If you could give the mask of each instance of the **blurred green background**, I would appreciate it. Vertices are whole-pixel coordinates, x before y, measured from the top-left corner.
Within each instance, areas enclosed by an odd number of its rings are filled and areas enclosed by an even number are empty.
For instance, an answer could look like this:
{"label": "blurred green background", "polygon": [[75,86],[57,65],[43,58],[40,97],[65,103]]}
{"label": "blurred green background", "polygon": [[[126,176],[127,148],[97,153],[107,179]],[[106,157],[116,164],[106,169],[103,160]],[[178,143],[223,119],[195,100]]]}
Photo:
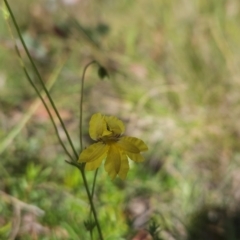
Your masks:
{"label": "blurred green background", "polygon": [[[27,45],[46,84],[52,81],[51,93],[75,145],[79,149],[78,121],[79,117],[80,79],[84,66],[95,58],[109,71],[110,79],[99,80],[96,66],[92,66],[87,70],[84,97],[84,145],[91,143],[88,134],[88,121],[94,112],[114,115],[123,120],[127,129],[126,134],[144,139],[150,150],[144,154],[146,161],[141,164],[132,164],[126,182],[117,179],[112,182],[102,168],[99,172],[95,200],[105,240],[135,239],[152,239],[142,229],[148,230],[154,223],[161,229],[155,239],[178,240],[240,240],[240,214],[239,210],[240,194],[240,64],[240,2],[236,0],[157,0],[119,1],[101,0],[97,1],[81,0],[8,0],[13,11]],[[9,31],[10,26],[30,74],[37,83],[35,75],[19,41],[10,19],[6,22],[4,15],[4,6],[2,1],[0,21],[0,202],[0,239],[11,239],[26,240],[91,239],[82,222],[88,218],[89,211],[87,198],[79,172],[64,161],[68,159],[58,142],[49,118],[23,73],[14,48],[14,42]],[[92,182],[94,172],[87,172],[87,178]],[[66,140],[60,128],[60,135]]]}

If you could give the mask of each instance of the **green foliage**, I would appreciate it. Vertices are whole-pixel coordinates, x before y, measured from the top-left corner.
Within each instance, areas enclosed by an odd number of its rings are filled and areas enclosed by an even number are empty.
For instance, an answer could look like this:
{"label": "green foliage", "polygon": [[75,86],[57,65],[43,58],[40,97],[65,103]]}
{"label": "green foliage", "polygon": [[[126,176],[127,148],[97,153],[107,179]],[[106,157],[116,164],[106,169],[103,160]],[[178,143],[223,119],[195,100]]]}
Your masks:
{"label": "green foliage", "polygon": [[150,223],[149,224],[148,230],[151,235],[153,238],[153,240],[160,240],[162,239],[158,236],[159,230],[160,232],[160,227],[156,221],[155,219],[151,219]]}

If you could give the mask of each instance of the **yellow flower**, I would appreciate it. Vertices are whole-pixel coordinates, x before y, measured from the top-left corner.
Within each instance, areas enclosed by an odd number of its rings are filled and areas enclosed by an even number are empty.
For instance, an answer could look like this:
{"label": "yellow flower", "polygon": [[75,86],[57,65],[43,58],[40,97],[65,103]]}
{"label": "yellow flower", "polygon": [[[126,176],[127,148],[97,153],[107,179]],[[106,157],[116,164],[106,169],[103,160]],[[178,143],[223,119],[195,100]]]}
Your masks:
{"label": "yellow flower", "polygon": [[86,163],[85,170],[94,170],[98,168],[104,159],[106,159],[104,167],[108,174],[113,179],[118,175],[121,179],[125,179],[129,169],[128,158],[136,162],[142,162],[144,159],[140,152],[146,151],[149,149],[143,141],[139,139],[134,137],[122,136],[125,129],[124,125],[122,121],[113,116],[105,116],[99,113],[95,113],[91,118],[89,125],[89,134],[92,139],[97,142],[84,149],[81,153],[78,161],[81,163]]}

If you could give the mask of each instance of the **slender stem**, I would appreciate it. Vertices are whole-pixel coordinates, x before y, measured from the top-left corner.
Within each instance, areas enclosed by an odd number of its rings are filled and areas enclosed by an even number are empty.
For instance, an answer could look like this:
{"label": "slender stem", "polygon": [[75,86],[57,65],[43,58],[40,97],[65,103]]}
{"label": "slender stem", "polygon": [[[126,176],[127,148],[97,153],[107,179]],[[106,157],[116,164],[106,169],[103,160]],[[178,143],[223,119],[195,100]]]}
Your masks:
{"label": "slender stem", "polygon": [[[95,188],[98,171],[98,167],[95,171],[94,176],[93,185],[92,186],[91,197],[93,200]],[[91,214],[92,212],[91,209],[89,215],[90,217],[91,219]]]}
{"label": "slender stem", "polygon": [[[73,158],[67,149],[62,140],[60,137],[56,124],[49,108],[48,107],[44,98],[44,95],[39,91],[29,75],[27,70],[23,61],[18,47],[16,43],[15,44],[15,50],[18,56],[18,58],[25,74],[29,82],[34,89],[40,99],[47,111],[49,115],[58,139],[66,154],[72,161],[73,159]],[[64,64],[60,64],[62,65],[61,67],[57,69],[57,71],[52,77],[51,84],[49,85],[53,84],[53,81],[56,77],[63,65]],[[9,30],[11,36],[14,42],[13,32],[12,34],[11,28],[7,20],[6,20]]]}
{"label": "slender stem", "polygon": [[[78,164],[72,164],[74,162],[77,162],[78,156],[78,154],[75,149],[71,139],[62,120],[56,107],[47,89],[37,68],[33,60],[23,39],[20,30],[16,21],[13,13],[9,5],[7,0],[3,0],[9,12],[21,42],[28,57],[28,58],[32,65],[33,69],[35,72],[42,86],[44,91],[52,106],[57,116],[66,135],[73,152],[76,158],[72,158],[72,157],[68,152],[63,143],[63,145],[62,145],[65,151],[72,161],[70,164],[78,167],[81,173],[87,194],[93,214],[98,231],[100,239],[101,240],[103,240],[103,236],[101,230],[100,225],[98,221],[97,215],[94,204],[93,202],[91,193],[90,193],[83,166],[83,165],[79,166]],[[82,80],[81,98],[80,103],[80,130],[83,130],[82,129],[82,111],[83,95],[84,79],[87,68],[90,64],[95,63],[95,61],[93,61],[87,65],[84,69]],[[46,103],[42,97],[40,93],[36,87],[33,83],[26,69],[24,68],[23,68],[26,75],[29,81],[39,96],[42,101],[48,112],[52,122],[54,122],[53,119],[52,115],[51,115]],[[82,131],[81,132],[80,137],[81,151],[82,149]],[[55,123],[53,127],[57,130]],[[58,135],[58,131],[55,132],[57,132],[57,136]]]}
{"label": "slender stem", "polygon": [[[91,209],[91,210],[93,214],[94,218],[97,228],[99,234],[100,240],[104,240],[101,230],[101,228],[98,220],[97,215],[93,201],[88,185],[87,180],[85,175],[84,166],[82,165],[80,165],[76,162],[71,162],[67,161],[65,162],[76,167],[80,170],[83,180],[83,183],[85,187],[87,194]],[[96,176],[96,173],[95,174]]]}
{"label": "slender stem", "polygon": [[[87,181],[85,175],[84,166],[82,165],[80,169],[83,179],[83,180],[87,193],[91,208],[90,216],[92,211],[97,228],[99,234],[100,240],[103,240],[103,238],[100,225],[98,221],[97,215],[93,201],[93,198],[96,180],[98,170],[95,171],[94,180],[92,188],[92,192],[90,193]],[[93,60],[85,66],[82,74],[81,83],[81,87],[80,106],[80,110],[79,125],[80,135],[79,133],[80,141],[80,152],[82,152],[83,148],[83,139],[82,128],[83,110],[83,105],[84,87],[84,82],[86,71],[90,65],[95,64],[95,63],[98,64],[95,60]],[[91,236],[91,240],[92,238],[92,232],[90,232]]]}
{"label": "slender stem", "polygon": [[13,13],[10,6],[9,5],[7,0],[4,0],[4,1],[12,19],[17,32],[21,42],[28,57],[37,76],[52,106],[58,118],[65,133],[67,137],[69,143],[71,147],[76,159],[78,158],[78,154],[75,149],[71,139],[67,131],[64,123],[63,122],[61,117],[46,87],[38,70],[33,60],[25,43],[21,34],[20,30],[16,21]]}
{"label": "slender stem", "polygon": [[[92,186],[91,199],[93,200],[95,188],[98,171],[98,167],[95,171],[94,176],[93,185]],[[92,216],[92,209],[90,209],[89,218],[90,220]],[[92,231],[90,232],[91,236],[91,240],[92,240]]]}
{"label": "slender stem", "polygon": [[92,188],[92,192],[91,195],[93,199],[94,193],[96,182],[98,171],[98,167],[95,172],[94,177]]}
{"label": "slender stem", "polygon": [[85,173],[83,168],[80,168],[80,170],[82,174],[83,180],[86,190],[88,196],[88,200],[89,200],[93,215],[95,220],[96,226],[97,227],[100,239],[100,240],[104,240],[101,230],[100,224],[99,224],[96,211],[95,208],[91,194],[89,190],[89,189],[86,178]]}
{"label": "slender stem", "polygon": [[87,68],[91,65],[95,63],[98,63],[94,60],[92,61],[85,66],[82,74],[81,83],[80,105],[80,112],[79,125],[80,135],[79,133],[80,139],[80,153],[83,149],[83,140],[82,127],[83,111],[83,104],[84,88],[84,81]]}
{"label": "slender stem", "polygon": [[[49,108],[48,107],[46,103],[46,102],[43,97],[39,91],[36,87],[29,75],[24,65],[23,64],[23,69],[26,76],[29,82],[32,86],[36,92],[38,96],[41,100],[49,115],[54,128],[58,139],[65,152],[69,158],[73,161],[74,159],[68,151],[61,138],[58,131],[57,127],[55,123],[52,115]],[[16,51],[17,51],[19,55],[20,54],[18,49],[16,46]]]}

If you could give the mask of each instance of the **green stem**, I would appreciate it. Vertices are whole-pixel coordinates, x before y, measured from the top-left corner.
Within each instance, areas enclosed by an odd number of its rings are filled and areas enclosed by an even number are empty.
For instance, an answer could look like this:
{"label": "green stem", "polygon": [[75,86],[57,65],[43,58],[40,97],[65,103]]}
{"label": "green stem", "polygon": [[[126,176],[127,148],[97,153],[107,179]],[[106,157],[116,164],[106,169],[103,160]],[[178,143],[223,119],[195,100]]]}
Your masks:
{"label": "green stem", "polygon": [[[72,161],[73,159],[73,158],[69,152],[61,139],[56,125],[50,110],[48,107],[44,98],[44,94],[43,94],[39,91],[29,75],[27,70],[22,59],[19,49],[16,43],[15,44],[15,49],[18,56],[18,58],[25,74],[29,82],[34,89],[40,99],[47,111],[49,115],[58,139],[66,154]],[[9,137],[4,141],[2,142],[6,145],[3,145],[4,148],[9,141],[10,141],[11,137],[14,137],[20,130],[22,126],[23,126],[30,116],[29,115],[25,118],[24,118],[18,127],[19,128],[15,128],[15,132],[11,131]],[[53,84],[63,65],[63,62],[61,65],[51,77],[49,83],[48,88],[50,88]],[[14,38],[12,33],[11,28],[7,20],[6,20],[9,30],[11,36],[14,42]],[[37,108],[37,101],[33,106],[30,111],[31,114],[34,109],[36,106]],[[1,145],[0,149],[0,153],[3,149]]]}
{"label": "green stem", "polygon": [[80,105],[80,112],[79,125],[80,135],[79,133],[80,139],[80,152],[82,152],[83,148],[83,142],[82,125],[82,121],[83,117],[82,119],[83,113],[83,104],[84,88],[84,81],[87,68],[91,65],[95,63],[98,63],[94,60],[92,61],[85,66],[82,74],[81,83],[81,88]]}
{"label": "green stem", "polygon": [[43,89],[47,96],[58,118],[65,133],[76,159],[78,158],[78,154],[75,149],[71,139],[67,131],[64,123],[63,122],[61,117],[46,87],[38,70],[32,58],[24,41],[17,23],[13,13],[9,4],[7,0],[4,0],[4,4],[5,3],[8,10],[13,21],[13,23],[15,27],[21,42],[28,57],[37,76],[43,88]]}
{"label": "green stem", "polygon": [[[24,65],[22,65],[24,72],[29,82],[32,86],[36,92],[38,96],[41,100],[49,115],[54,128],[58,139],[66,154],[73,162],[74,159],[68,151],[61,138],[58,131],[57,127],[55,123],[52,115],[49,108],[48,107],[43,97],[31,79]],[[16,46],[16,50],[18,54],[20,54],[18,49]],[[20,55],[19,56],[21,59]]]}
{"label": "green stem", "polygon": [[[75,149],[71,139],[69,135],[57,109],[47,89],[37,68],[33,60],[23,39],[20,30],[16,21],[13,13],[9,5],[7,0],[3,0],[9,12],[21,42],[27,55],[38,78],[42,86],[44,91],[52,106],[57,116],[66,135],[73,152],[76,158],[72,158],[72,157],[68,152],[64,144],[62,144],[60,139],[60,142],[63,147],[65,151],[72,161],[72,163],[68,162],[71,164],[79,168],[82,175],[83,180],[84,184],[90,204],[93,214],[98,231],[100,239],[101,240],[103,240],[103,236],[101,230],[100,225],[98,221],[97,214],[93,202],[91,193],[90,193],[84,170],[83,165],[79,166],[78,164],[72,164],[73,162],[77,162],[78,156],[78,154]],[[54,122],[51,114],[47,105],[42,97],[40,93],[32,81],[27,71],[24,66],[24,71],[30,83],[33,87],[42,101],[48,112],[52,122]],[[83,96],[84,79],[86,70],[89,65],[93,63],[95,63],[95,61],[93,61],[87,65],[84,69],[82,81],[82,83],[80,111],[81,116],[80,117],[80,130],[82,130],[82,110]],[[81,132],[80,137],[81,149],[82,151],[82,131]],[[53,127],[57,130],[55,123]],[[55,132],[57,132],[57,136],[58,135],[58,131]]]}
{"label": "green stem", "polygon": [[[93,198],[95,187],[97,175],[98,170],[95,171],[94,179],[91,193],[90,193],[87,181],[85,176],[84,165],[82,165],[82,167],[78,169],[80,169],[83,179],[84,183],[87,193],[91,208],[91,212],[93,213],[94,218],[97,228],[99,234],[100,240],[103,240],[103,238],[100,225],[98,221],[98,220],[95,208],[93,201]],[[98,63],[94,60],[93,60],[85,66],[82,74],[81,83],[81,87],[80,106],[80,112],[79,125],[80,135],[79,133],[80,139],[80,152],[82,152],[83,148],[83,139],[82,128],[83,110],[83,105],[84,87],[84,81],[86,72],[89,66],[96,63],[97,65]],[[92,231],[91,234],[91,239],[92,237]]]}
{"label": "green stem", "polygon": [[[83,181],[87,194],[91,209],[91,210],[93,214],[94,218],[97,228],[99,234],[100,240],[104,240],[101,230],[101,228],[98,220],[97,215],[93,201],[92,196],[89,189],[87,181],[85,174],[84,167],[84,165],[80,165],[76,162],[71,162],[67,161],[65,162],[76,167],[80,170],[83,180]],[[95,174],[96,176],[96,173]]]}
{"label": "green stem", "polygon": [[[98,171],[98,167],[95,171],[94,176],[93,185],[92,186],[91,197],[93,200],[95,188]],[[89,218],[91,218],[91,214],[92,212],[90,208]]]}
{"label": "green stem", "polygon": [[101,230],[100,224],[99,224],[96,211],[95,208],[91,194],[89,190],[89,189],[86,178],[85,173],[83,168],[80,169],[80,170],[82,174],[83,180],[87,193],[91,208],[95,221],[97,229],[99,234],[100,240],[104,240]]}
{"label": "green stem", "polygon": [[93,199],[94,193],[96,182],[98,171],[98,167],[95,172],[94,177],[92,189],[92,192],[91,195]]}

